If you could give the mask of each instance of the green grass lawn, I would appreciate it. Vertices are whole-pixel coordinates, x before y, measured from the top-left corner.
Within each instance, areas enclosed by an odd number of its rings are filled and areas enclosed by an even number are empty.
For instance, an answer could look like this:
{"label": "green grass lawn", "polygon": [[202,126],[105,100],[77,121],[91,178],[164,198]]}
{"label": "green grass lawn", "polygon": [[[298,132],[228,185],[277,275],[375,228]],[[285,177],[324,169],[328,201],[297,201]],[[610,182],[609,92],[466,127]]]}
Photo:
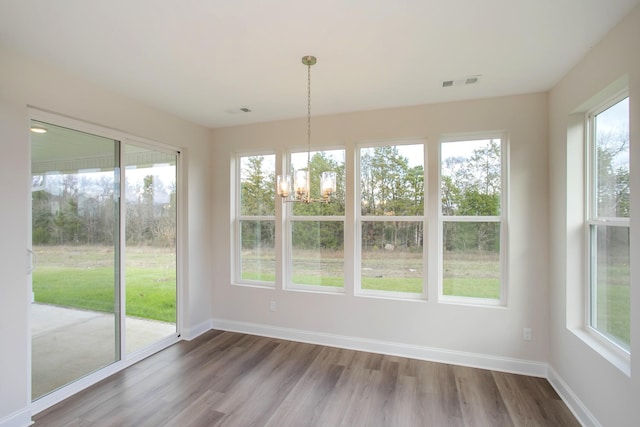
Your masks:
{"label": "green grass lawn", "polygon": [[389,291],[395,292],[418,293],[422,293],[422,278],[384,277],[362,277],[361,282],[362,289],[370,290]]}
{"label": "green grass lawn", "polygon": [[112,269],[103,268],[89,269],[84,269],[61,267],[38,266],[33,275],[33,288],[36,302],[114,313],[114,273]]}
{"label": "green grass lawn", "polygon": [[[33,274],[33,288],[36,302],[111,313],[115,312],[114,301],[114,271],[112,254],[100,248],[39,247],[35,249],[38,256],[38,265]],[[154,248],[131,248],[127,254],[126,285],[126,315],[169,322],[176,322],[176,283],[174,255],[165,250]]]}
{"label": "green grass lawn", "polygon": [[615,340],[619,340],[628,347],[630,344],[630,292],[629,285],[611,284],[600,284],[598,287],[598,296],[597,300],[598,308],[597,329]]}
{"label": "green grass lawn", "polygon": [[[369,290],[422,294],[422,254],[418,252],[402,253],[377,250],[363,254],[363,275],[361,279],[362,289]],[[500,299],[499,263],[497,254],[484,255],[470,254],[448,254],[445,260],[445,272],[443,280],[443,295],[495,299]],[[342,252],[336,253],[325,251],[320,255],[315,251],[298,252],[294,264],[293,283],[319,286],[344,287],[344,279],[342,273],[344,266],[344,256]],[[275,254],[263,250],[259,252],[243,251],[242,260],[243,264],[242,279],[270,282],[275,282]]]}
{"label": "green grass lawn", "polygon": [[[59,247],[42,247],[36,249],[38,256],[38,266],[33,275],[33,288],[37,302],[105,312],[114,312],[114,278],[112,253],[91,249]],[[170,322],[176,322],[176,298],[175,255],[165,250],[154,248],[131,248],[127,254],[126,295],[127,315]],[[481,298],[499,298],[500,289],[496,259],[453,256],[445,260],[443,294]],[[419,272],[409,272],[409,268],[420,271],[420,254],[393,260],[397,255],[382,252],[378,258],[369,254],[367,258],[370,268],[363,272],[362,289],[412,293],[422,293],[422,278]],[[599,325],[604,325],[604,332],[613,336],[628,344],[630,340],[629,286],[615,284],[599,287]],[[293,278],[294,283],[333,287],[344,287],[344,278],[341,273],[344,263],[343,253],[332,254],[324,253],[322,257],[322,277],[317,266],[306,271],[304,267]],[[273,282],[275,277],[273,271],[245,268],[242,274],[243,279]],[[308,261],[310,254],[298,253],[298,265],[303,267]],[[273,255],[269,255],[256,265],[266,265],[267,260],[273,261]]]}
{"label": "green grass lawn", "polygon": [[445,278],[443,281],[443,295],[479,298],[496,299],[500,299],[500,284],[498,279],[490,278]]}

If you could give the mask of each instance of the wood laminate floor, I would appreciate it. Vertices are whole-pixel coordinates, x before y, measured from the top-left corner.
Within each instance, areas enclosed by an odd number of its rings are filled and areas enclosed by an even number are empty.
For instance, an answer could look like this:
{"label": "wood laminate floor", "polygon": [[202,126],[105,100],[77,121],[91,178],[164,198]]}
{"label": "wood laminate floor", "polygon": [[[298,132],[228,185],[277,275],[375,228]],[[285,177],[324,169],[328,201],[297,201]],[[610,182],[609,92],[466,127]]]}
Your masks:
{"label": "wood laminate floor", "polygon": [[190,342],[181,342],[34,416],[35,427],[172,426],[178,427],[205,426],[407,426],[579,426],[578,422],[545,379],[288,341],[229,332],[212,331]]}

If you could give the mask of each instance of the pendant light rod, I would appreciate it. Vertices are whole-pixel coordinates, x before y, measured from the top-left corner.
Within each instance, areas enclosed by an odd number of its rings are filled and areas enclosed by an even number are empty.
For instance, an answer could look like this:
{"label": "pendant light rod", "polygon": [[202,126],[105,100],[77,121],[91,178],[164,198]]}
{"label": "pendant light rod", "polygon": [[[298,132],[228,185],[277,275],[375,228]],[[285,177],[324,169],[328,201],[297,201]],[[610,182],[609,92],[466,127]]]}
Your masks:
{"label": "pendant light rod", "polygon": [[[315,199],[311,197],[311,168],[310,163],[311,155],[311,66],[317,63],[317,59],[313,56],[310,55],[302,57],[302,63],[307,66],[307,166],[306,171],[300,170],[296,171],[295,180],[290,175],[278,175],[276,181],[276,190],[278,195],[281,196],[282,202],[297,202],[310,203],[314,202],[329,203],[331,195],[336,191],[336,173],[331,171],[323,172],[320,177],[320,184],[321,198]],[[304,184],[299,182],[304,179]],[[291,196],[295,197],[292,199],[288,198]],[[294,189],[291,188],[293,183]]]}
{"label": "pendant light rod", "polygon": [[308,148],[307,157],[307,178],[306,182],[307,186],[307,202],[311,201],[310,200],[310,184],[311,178],[310,161],[311,139],[311,66],[315,64],[318,60],[313,56],[304,56],[302,59],[302,63],[306,65],[308,70],[307,87],[307,144]]}

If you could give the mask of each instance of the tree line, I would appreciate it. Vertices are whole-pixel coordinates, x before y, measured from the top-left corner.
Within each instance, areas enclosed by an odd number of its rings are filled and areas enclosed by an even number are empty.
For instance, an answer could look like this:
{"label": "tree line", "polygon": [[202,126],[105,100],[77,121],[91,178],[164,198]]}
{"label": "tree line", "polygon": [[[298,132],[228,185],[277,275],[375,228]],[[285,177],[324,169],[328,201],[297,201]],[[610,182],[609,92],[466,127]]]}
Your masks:
{"label": "tree line", "polygon": [[[32,243],[40,245],[113,245],[117,238],[118,229],[119,207],[115,196],[118,192],[113,177],[99,174],[64,174],[56,177],[55,183],[47,185],[46,180],[55,179],[50,175],[33,177],[32,205]],[[126,243],[132,245],[151,245],[169,247],[176,247],[176,188],[173,182],[166,189],[163,182],[148,174],[139,182],[132,183],[128,182],[125,190],[126,204]]]}
{"label": "tree line", "polygon": [[[360,206],[362,218],[362,244],[364,250],[421,250],[424,237],[424,208],[425,204],[424,165],[414,163],[395,146],[380,146],[362,149],[360,155]],[[451,156],[444,160],[442,179],[442,214],[446,216],[496,216],[500,214],[501,171],[500,140],[490,140],[467,156]],[[294,249],[321,249],[342,250],[344,240],[344,226],[342,221],[303,221],[301,217],[312,216],[343,216],[345,211],[345,165],[324,152],[314,152],[310,159],[311,193],[318,197],[320,190],[320,174],[324,171],[335,171],[337,176],[337,188],[330,203],[294,203],[291,211],[293,215],[292,240]],[[241,187],[241,214],[249,216],[275,215],[275,173],[265,168],[263,156],[250,156],[243,164]],[[499,226],[494,223],[465,223],[445,222],[445,240],[448,250],[494,250],[499,244]],[[242,232],[243,249],[272,245],[275,239],[275,223],[271,221],[243,221]],[[401,217],[405,217],[399,221],[378,220],[382,217]]]}
{"label": "tree line", "polygon": [[[499,217],[501,210],[502,178],[501,145],[500,140],[492,139],[483,141],[467,141],[443,143],[443,154],[450,152],[447,148],[451,147],[451,155],[443,156],[441,167],[441,214],[445,217],[443,221],[443,245],[445,251],[470,252],[498,252],[500,243],[500,223],[493,221],[457,221],[458,217]],[[473,144],[474,148],[469,155],[456,155],[455,144]]]}

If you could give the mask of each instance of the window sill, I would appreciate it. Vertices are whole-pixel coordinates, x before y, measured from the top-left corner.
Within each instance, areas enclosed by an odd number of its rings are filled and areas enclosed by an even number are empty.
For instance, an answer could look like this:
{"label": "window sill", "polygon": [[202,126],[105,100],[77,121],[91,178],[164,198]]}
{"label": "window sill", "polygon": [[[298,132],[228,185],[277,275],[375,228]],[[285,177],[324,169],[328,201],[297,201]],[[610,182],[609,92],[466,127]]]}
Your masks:
{"label": "window sill", "polygon": [[439,302],[444,304],[461,305],[477,307],[492,308],[506,308],[506,305],[502,303],[499,299],[483,298],[464,297],[454,296],[448,296],[440,295]]}
{"label": "window sill", "polygon": [[570,331],[597,353],[628,377],[631,377],[630,355],[626,353],[621,349],[615,348],[613,344],[609,344],[606,340],[587,330],[581,328],[571,329],[570,327]]}
{"label": "window sill", "polygon": [[302,292],[311,293],[321,294],[338,295],[345,295],[345,291],[344,287],[334,287],[324,286],[310,285],[294,284],[290,284],[283,289],[286,291]]}
{"label": "window sill", "polygon": [[362,289],[356,292],[356,297],[373,298],[390,300],[413,301],[423,302],[427,300],[425,295],[416,293],[400,292],[386,291],[364,290]]}
{"label": "window sill", "polygon": [[249,287],[257,288],[270,289],[275,289],[275,283],[270,282],[248,281],[243,281],[239,282],[231,282],[232,286]]}

